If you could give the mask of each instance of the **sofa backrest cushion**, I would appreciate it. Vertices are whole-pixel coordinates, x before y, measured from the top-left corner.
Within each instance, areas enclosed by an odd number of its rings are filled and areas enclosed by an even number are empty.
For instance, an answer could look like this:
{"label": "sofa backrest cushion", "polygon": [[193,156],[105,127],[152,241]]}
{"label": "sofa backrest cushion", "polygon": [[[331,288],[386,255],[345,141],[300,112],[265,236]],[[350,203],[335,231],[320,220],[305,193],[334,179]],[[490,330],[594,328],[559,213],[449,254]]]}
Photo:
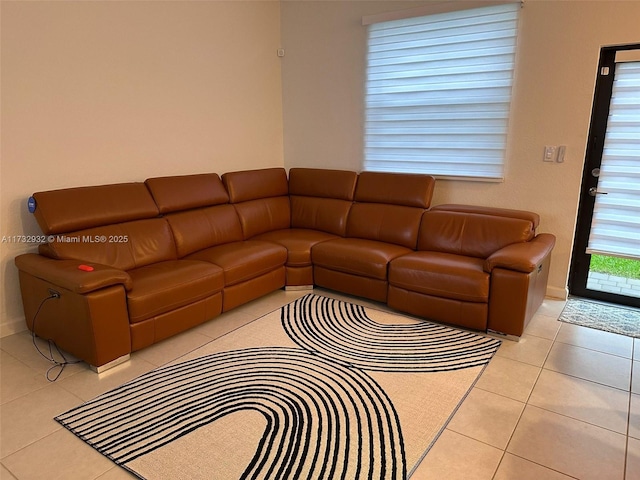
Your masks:
{"label": "sofa backrest cushion", "polygon": [[96,263],[106,265],[126,271],[162,261],[177,259],[175,246],[172,233],[167,222],[164,218],[154,218],[114,224],[92,228],[64,234],[51,235],[54,240],[40,247],[40,253],[46,256],[58,259],[73,259],[87,263]]}
{"label": "sofa backrest cushion", "polygon": [[191,175],[148,178],[145,183],[152,195],[161,213],[166,213],[187,210],[196,208],[228,203],[229,197],[218,174],[214,173]]}
{"label": "sofa backrest cushion", "polygon": [[435,182],[433,177],[426,175],[368,172],[364,172],[359,175],[355,195],[355,202],[351,207],[347,222],[347,229],[346,236],[380,241],[397,244],[409,248],[415,249],[422,215],[430,204]]}
{"label": "sofa backrest cushion", "polygon": [[290,201],[288,197],[274,197],[244,202],[234,205],[242,227],[242,231],[245,239],[249,239],[260,234],[272,231],[290,228]]}
{"label": "sofa backrest cushion", "polygon": [[355,195],[355,201],[360,202],[389,204],[422,208],[429,208],[433,194],[435,183],[434,177],[428,175],[401,173],[369,172],[363,172],[359,174]]}
{"label": "sofa backrest cushion", "polygon": [[511,218],[504,216],[437,210],[429,210],[423,215],[418,242],[418,250],[457,254],[485,259],[498,250],[510,244],[529,241],[533,238],[535,234],[532,222],[521,218]]}
{"label": "sofa backrest cushion", "polygon": [[415,208],[392,205],[378,204],[356,203],[351,208],[348,220],[347,231],[347,237],[359,238],[373,240],[400,245],[415,250],[421,217],[424,210]]}
{"label": "sofa backrest cushion", "polygon": [[356,172],[348,171],[305,168],[292,168],[289,172],[289,188],[291,207],[291,227],[320,230],[337,235],[344,236],[346,232],[347,217],[354,198],[356,182],[358,176]]}
{"label": "sofa backrest cushion", "polygon": [[159,213],[158,209],[144,183],[138,182],[64,189],[34,193],[33,197],[36,202],[35,218],[43,232],[48,235],[77,231],[100,226],[148,218],[157,217]]}
{"label": "sofa backrest cushion", "polygon": [[230,202],[234,205],[242,227],[242,232],[245,239],[251,238],[257,235],[271,231],[291,228],[291,213],[286,172],[283,168],[266,169],[232,172],[227,173],[222,176],[222,181],[229,194]]}
{"label": "sofa backrest cushion", "polygon": [[238,203],[247,201],[288,195],[288,184],[286,172],[283,168],[267,168],[245,171],[229,172],[222,175],[222,179],[225,187],[229,195],[231,203]]}
{"label": "sofa backrest cushion", "polygon": [[230,203],[169,214],[166,217],[172,230],[175,241],[178,257],[180,258],[200,250],[217,245],[243,240],[241,225],[234,207]]}
{"label": "sofa backrest cushion", "polygon": [[355,190],[358,178],[358,174],[353,171],[325,169],[303,168],[291,168],[289,171],[289,195],[304,196],[345,200],[352,202],[354,200]]}

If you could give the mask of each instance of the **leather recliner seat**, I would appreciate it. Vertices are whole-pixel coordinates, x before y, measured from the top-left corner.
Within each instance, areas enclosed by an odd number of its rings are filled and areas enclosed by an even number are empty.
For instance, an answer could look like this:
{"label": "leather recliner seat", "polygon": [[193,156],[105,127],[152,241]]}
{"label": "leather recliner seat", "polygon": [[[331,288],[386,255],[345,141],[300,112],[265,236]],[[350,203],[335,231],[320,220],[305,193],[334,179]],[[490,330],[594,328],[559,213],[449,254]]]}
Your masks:
{"label": "leather recliner seat", "polygon": [[227,311],[285,285],[284,265],[287,253],[285,248],[269,243],[245,239],[240,220],[233,205],[229,204],[229,196],[217,174],[152,178],[145,181],[171,229],[179,258],[192,261],[200,261],[215,265],[222,270],[224,282],[222,311]]}
{"label": "leather recliner seat", "polygon": [[[263,227],[261,232],[252,238],[278,243],[287,249],[288,255],[286,266],[286,286],[291,287],[312,287],[314,283],[313,267],[310,250],[317,244],[330,240],[334,240],[345,236],[347,220],[353,201],[358,175],[350,171],[292,168],[289,172],[288,188],[290,204],[290,225],[284,228],[280,225],[270,225]],[[234,184],[242,178],[255,177],[256,182],[263,176],[261,171],[248,171],[235,174],[225,178],[234,186],[233,191],[238,191],[239,187]],[[280,177],[280,182],[286,182],[286,178]],[[237,204],[240,216],[242,206]],[[251,223],[252,219],[246,218],[246,223]]]}
{"label": "leather recliner seat", "polygon": [[388,286],[388,265],[393,259],[412,252],[415,248],[422,215],[430,204],[435,181],[432,176],[419,175],[364,172],[359,175],[353,204],[350,209],[347,221],[345,238],[317,244],[312,248],[312,259],[314,266],[314,280],[317,285],[386,303]]}
{"label": "leather recliner seat", "polygon": [[[547,281],[537,281],[537,266],[532,262],[521,262],[525,257],[517,254],[510,256],[505,248],[511,245],[522,245],[532,250],[539,244],[545,252],[553,243],[553,237],[543,234],[535,237],[535,230],[539,220],[537,215],[526,212],[489,208],[470,208],[466,212],[459,206],[441,205],[425,213],[421,222],[417,251],[393,260],[389,270],[389,306],[421,316],[428,314],[429,318],[474,329],[501,331],[500,316],[490,310],[490,295],[505,289],[504,298],[513,300],[508,308],[508,315],[521,316],[525,313],[517,299],[527,295],[530,285],[538,296],[540,287]],[[531,277],[524,283],[525,291],[519,291],[523,284],[497,281],[500,270],[505,269],[521,273],[523,278]],[[522,335],[520,328],[510,331],[511,335]],[[490,313],[494,314],[495,319],[492,323]]]}

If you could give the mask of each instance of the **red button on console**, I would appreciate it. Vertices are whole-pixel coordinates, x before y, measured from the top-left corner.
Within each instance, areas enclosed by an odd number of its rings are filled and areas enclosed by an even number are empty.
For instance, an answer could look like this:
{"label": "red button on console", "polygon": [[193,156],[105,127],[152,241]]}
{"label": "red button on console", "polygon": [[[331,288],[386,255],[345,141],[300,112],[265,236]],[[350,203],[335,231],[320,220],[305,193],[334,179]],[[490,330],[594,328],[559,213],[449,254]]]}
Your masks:
{"label": "red button on console", "polygon": [[78,266],[78,269],[88,272],[90,272],[94,270],[94,267],[88,265],[82,264]]}

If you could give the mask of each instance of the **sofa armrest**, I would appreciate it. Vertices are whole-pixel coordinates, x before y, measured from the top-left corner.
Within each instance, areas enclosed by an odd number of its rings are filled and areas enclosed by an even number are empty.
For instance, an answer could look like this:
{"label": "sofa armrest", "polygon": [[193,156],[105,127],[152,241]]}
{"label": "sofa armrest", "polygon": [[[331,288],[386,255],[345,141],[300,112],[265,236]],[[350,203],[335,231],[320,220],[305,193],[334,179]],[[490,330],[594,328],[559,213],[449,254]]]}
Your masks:
{"label": "sofa armrest", "polygon": [[555,244],[555,236],[547,233],[543,233],[538,235],[530,241],[508,245],[489,256],[484,263],[484,270],[489,273],[495,268],[502,268],[527,273],[533,272],[544,260],[551,252]]}
{"label": "sofa armrest", "polygon": [[108,266],[97,264],[90,264],[95,269],[89,272],[78,269],[81,262],[77,260],[56,260],[32,253],[28,253],[15,257],[15,263],[18,269],[31,275],[54,284],[78,294],[84,294],[114,285],[122,284],[129,291],[132,287],[132,280],[127,272]]}

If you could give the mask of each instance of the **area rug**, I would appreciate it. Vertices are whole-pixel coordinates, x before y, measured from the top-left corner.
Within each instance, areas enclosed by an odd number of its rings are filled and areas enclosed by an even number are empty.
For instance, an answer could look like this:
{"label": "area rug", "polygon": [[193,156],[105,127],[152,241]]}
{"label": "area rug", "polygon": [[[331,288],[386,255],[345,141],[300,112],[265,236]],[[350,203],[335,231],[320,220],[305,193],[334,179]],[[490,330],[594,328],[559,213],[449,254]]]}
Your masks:
{"label": "area rug", "polygon": [[559,317],[559,321],[601,330],[633,337],[640,338],[640,309],[628,307],[622,307],[600,302],[587,300],[575,297],[570,297],[567,302],[564,309]]}
{"label": "area rug", "polygon": [[139,477],[151,479],[366,479],[406,479],[425,455],[500,345],[500,340],[312,294],[307,295],[212,342],[179,361],[150,372],[61,415],[55,419],[95,449]]}

